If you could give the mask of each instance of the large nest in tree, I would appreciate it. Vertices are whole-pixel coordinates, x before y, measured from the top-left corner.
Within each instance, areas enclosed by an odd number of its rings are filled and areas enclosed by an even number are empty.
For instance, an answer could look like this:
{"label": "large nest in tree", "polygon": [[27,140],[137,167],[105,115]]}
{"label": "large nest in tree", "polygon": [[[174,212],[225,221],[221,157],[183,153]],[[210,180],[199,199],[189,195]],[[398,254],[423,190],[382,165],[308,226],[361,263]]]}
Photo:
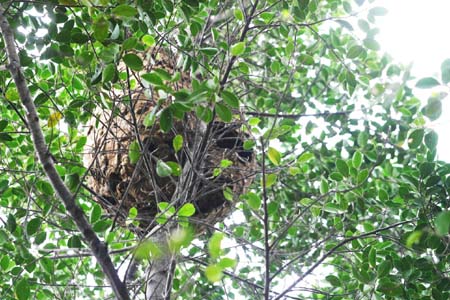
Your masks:
{"label": "large nest in tree", "polygon": [[[84,160],[90,172],[88,185],[96,195],[95,199],[119,225],[125,226],[131,208],[136,207],[138,226],[132,227],[136,232],[145,233],[156,225],[156,216],[161,213],[159,203],[164,201],[176,210],[188,203],[192,203],[195,208],[195,213],[190,219],[198,230],[202,230],[213,225],[228,216],[239,196],[245,192],[253,180],[256,166],[253,150],[244,150],[244,141],[252,138],[240,119],[227,123],[215,120],[207,124],[197,118],[194,113],[188,112],[174,119],[172,128],[166,132],[161,131],[158,113],[170,104],[170,98],[161,103],[156,92],[148,88],[135,90],[128,93],[129,97],[114,95],[113,108],[98,110],[91,120]],[[153,60],[153,65],[166,71],[172,75],[175,71],[173,65],[165,54],[163,62]],[[189,87],[190,82],[183,73],[181,86],[172,86],[173,90]],[[177,141],[183,140],[181,149],[174,149],[174,139],[177,135]],[[148,123],[150,114],[156,116],[156,121],[150,127]]]}

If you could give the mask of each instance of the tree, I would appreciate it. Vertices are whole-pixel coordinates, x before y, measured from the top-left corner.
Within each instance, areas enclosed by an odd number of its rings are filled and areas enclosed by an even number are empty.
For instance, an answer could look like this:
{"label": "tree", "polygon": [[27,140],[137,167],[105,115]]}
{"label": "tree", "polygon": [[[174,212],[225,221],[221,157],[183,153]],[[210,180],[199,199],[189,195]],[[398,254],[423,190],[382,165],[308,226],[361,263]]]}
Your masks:
{"label": "tree", "polygon": [[[0,2],[1,53],[0,74],[0,198],[2,226],[0,230],[0,294],[2,299],[170,299],[449,299],[450,164],[436,159],[437,135],[426,123],[438,119],[445,92],[434,93],[425,104],[413,95],[410,71],[379,52],[375,20],[387,11],[363,0],[233,1],[202,0],[106,1],[4,1]],[[113,132],[122,119],[130,129],[107,149],[91,141],[92,131]],[[440,78],[424,78],[417,81],[416,88],[449,88],[450,61],[443,61]],[[123,176],[106,170],[120,165],[133,168]],[[102,161],[86,163],[88,145],[94,147],[94,155]],[[145,187],[151,201],[128,190]],[[106,152],[114,148],[119,158],[114,164]],[[96,177],[103,169],[108,177]],[[140,102],[152,104],[141,110]],[[307,279],[318,278],[316,285]]]}

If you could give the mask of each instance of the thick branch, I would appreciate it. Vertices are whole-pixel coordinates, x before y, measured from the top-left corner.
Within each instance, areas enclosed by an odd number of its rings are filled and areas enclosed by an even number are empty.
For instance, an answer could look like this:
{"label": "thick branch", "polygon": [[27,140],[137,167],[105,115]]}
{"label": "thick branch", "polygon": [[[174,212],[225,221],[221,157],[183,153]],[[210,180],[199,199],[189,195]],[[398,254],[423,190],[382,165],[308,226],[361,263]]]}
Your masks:
{"label": "thick branch", "polygon": [[76,203],[74,197],[65,185],[62,179],[56,171],[51,155],[48,150],[39,122],[37,111],[28,88],[26,80],[20,66],[20,62],[15,43],[13,32],[4,13],[4,9],[0,5],[0,31],[3,36],[9,61],[8,68],[13,78],[20,96],[21,101],[27,112],[26,118],[33,142],[34,146],[44,170],[58,197],[62,200],[67,211],[71,216],[101,267],[104,273],[108,279],[115,294],[119,300],[130,300],[125,284],[120,280],[109,255],[106,245],[100,240],[93,230],[86,217],[83,211]]}

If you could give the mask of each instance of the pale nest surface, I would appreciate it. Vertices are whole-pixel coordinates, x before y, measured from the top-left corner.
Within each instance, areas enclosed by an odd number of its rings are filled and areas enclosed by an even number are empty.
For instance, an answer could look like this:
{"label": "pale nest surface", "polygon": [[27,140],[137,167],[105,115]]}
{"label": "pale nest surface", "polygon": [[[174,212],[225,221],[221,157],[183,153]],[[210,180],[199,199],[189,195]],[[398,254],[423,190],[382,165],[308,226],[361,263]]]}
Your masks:
{"label": "pale nest surface", "polygon": [[[98,109],[91,121],[84,157],[85,166],[89,168],[88,185],[95,194],[95,199],[119,225],[124,226],[131,207],[135,207],[138,212],[139,227],[131,228],[141,233],[147,232],[156,225],[155,216],[159,213],[158,202],[167,202],[177,209],[186,203],[193,203],[196,213],[189,219],[198,230],[203,230],[222,220],[229,215],[240,195],[246,192],[254,177],[256,166],[253,150],[244,150],[243,143],[252,138],[241,120],[235,120],[230,123],[226,123],[215,120],[208,125],[198,119],[194,113],[187,112],[182,119],[174,119],[172,129],[166,133],[161,132],[158,117],[153,126],[144,127],[144,118],[155,109],[160,110],[156,93],[150,94],[144,89],[136,89],[131,96],[132,101],[124,101],[119,97],[114,100],[113,109]],[[178,174],[162,177],[157,174],[156,167],[158,161],[180,166]],[[135,163],[130,162],[129,152],[131,143],[139,143],[140,159]],[[175,72],[174,64],[164,54],[165,62],[158,61],[153,64],[171,73]],[[177,152],[173,149],[173,140],[176,135],[183,136],[183,148]],[[182,85],[172,89],[189,88],[190,82],[183,73]],[[233,196],[231,200],[224,197],[224,189]],[[224,167],[223,160],[230,166]]]}

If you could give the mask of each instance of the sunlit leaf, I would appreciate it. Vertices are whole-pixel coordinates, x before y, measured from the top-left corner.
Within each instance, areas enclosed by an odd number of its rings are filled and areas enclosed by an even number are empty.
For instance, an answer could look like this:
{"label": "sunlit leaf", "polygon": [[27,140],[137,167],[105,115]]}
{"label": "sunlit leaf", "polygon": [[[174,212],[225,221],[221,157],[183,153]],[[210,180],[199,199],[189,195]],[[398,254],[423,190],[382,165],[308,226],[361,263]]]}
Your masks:
{"label": "sunlit leaf", "polygon": [[245,52],[246,46],[245,42],[241,42],[237,43],[232,46],[231,47],[231,51],[230,51],[232,56],[239,56],[243,54]]}

